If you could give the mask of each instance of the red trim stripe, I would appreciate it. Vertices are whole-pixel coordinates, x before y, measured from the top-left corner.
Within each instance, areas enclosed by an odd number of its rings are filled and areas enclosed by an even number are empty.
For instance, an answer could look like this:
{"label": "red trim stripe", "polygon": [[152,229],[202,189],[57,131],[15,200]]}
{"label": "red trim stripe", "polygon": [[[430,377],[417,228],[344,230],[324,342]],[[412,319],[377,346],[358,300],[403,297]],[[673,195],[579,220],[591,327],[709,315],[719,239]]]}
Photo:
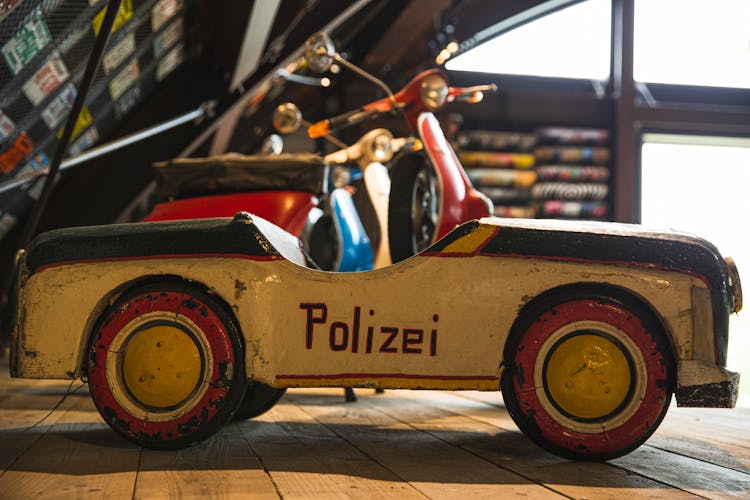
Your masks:
{"label": "red trim stripe", "polygon": [[471,253],[457,252],[434,252],[426,251],[416,255],[430,257],[439,257],[462,258],[467,258],[474,257],[480,254],[476,251]]}
{"label": "red trim stripe", "polygon": [[41,266],[34,270],[34,272],[40,272],[47,269],[66,265],[85,264],[111,262],[170,259],[203,258],[234,258],[255,261],[265,261],[284,260],[283,256],[276,256],[272,255],[264,256],[256,256],[241,254],[206,253],[204,254],[163,254],[104,258],[98,259],[87,259],[64,261],[57,262]]}
{"label": "red trim stripe", "polygon": [[453,376],[431,375],[405,374],[385,374],[381,373],[377,374],[369,373],[344,373],[342,374],[329,374],[325,375],[313,374],[303,375],[285,374],[276,376],[276,380],[298,380],[302,379],[315,380],[337,379],[348,378],[386,378],[409,379],[442,380],[498,380],[497,376]]}

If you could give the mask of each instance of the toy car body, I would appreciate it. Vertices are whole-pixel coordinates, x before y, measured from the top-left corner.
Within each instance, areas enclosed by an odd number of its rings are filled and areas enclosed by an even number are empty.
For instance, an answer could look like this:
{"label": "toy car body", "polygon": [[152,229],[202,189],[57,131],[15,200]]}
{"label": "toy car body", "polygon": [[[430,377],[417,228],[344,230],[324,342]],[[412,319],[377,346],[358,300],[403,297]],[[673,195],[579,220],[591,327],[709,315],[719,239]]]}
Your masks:
{"label": "toy car body", "polygon": [[308,268],[297,239],[261,218],[239,213],[234,218],[119,225],[58,230],[38,236],[18,258],[16,318],[12,341],[11,374],[19,378],[88,378],[91,393],[104,419],[120,434],[142,445],[158,448],[184,447],[208,436],[227,422],[244,392],[248,380],[274,387],[349,386],[392,388],[503,391],[506,406],[521,429],[546,449],[570,458],[607,459],[627,453],[642,443],[659,425],[674,391],[679,406],[733,407],[739,376],[725,370],[729,315],[741,307],[741,289],[734,264],[703,239],[683,234],[655,232],[632,225],[488,218],[464,223],[421,254],[381,270],[352,273],[329,273]]}

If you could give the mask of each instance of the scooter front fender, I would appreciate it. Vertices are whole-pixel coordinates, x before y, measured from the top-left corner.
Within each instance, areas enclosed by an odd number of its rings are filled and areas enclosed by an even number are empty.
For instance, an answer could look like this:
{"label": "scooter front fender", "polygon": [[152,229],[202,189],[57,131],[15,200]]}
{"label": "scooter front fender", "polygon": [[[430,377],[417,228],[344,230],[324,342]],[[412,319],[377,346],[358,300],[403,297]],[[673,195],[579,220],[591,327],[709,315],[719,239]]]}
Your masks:
{"label": "scooter front fender", "polygon": [[455,226],[468,220],[489,216],[492,211],[492,203],[488,198],[474,188],[458,158],[455,152],[445,136],[436,117],[430,111],[420,114],[417,122],[419,134],[431,163],[434,167],[438,183],[440,201],[439,206],[439,221],[436,238],[440,238],[452,230]]}

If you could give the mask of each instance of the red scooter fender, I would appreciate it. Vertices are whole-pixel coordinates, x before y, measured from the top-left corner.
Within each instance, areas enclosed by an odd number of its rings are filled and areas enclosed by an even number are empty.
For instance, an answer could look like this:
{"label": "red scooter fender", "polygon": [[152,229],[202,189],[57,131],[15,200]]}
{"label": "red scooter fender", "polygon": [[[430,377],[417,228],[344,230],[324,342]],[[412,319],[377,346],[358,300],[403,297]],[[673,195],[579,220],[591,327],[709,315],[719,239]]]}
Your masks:
{"label": "red scooter fender", "polygon": [[313,194],[301,191],[275,191],[265,191],[215,195],[190,198],[160,203],[155,206],[151,213],[144,218],[143,222],[220,217],[233,217],[236,212],[243,211],[253,213],[281,227],[290,233],[299,236],[306,222],[308,214],[313,207],[317,206],[319,200]]}
{"label": "red scooter fender", "polygon": [[440,195],[438,226],[435,240],[445,235],[457,225],[466,221],[491,215],[493,207],[491,200],[474,188],[450,143],[445,137],[438,121],[431,112],[424,112],[419,115],[417,122],[417,128],[427,154],[435,170]]}

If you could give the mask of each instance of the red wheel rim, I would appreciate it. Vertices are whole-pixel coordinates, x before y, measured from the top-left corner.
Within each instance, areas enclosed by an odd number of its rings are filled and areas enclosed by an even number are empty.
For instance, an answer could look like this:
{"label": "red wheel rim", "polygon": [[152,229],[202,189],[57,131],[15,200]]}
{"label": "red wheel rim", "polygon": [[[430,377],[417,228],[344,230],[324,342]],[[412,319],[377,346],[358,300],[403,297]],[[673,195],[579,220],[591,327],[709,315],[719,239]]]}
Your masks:
{"label": "red wheel rim", "polygon": [[[228,393],[232,380],[235,356],[231,339],[224,324],[211,307],[189,293],[165,290],[141,293],[132,297],[118,307],[110,311],[104,319],[92,344],[89,356],[88,374],[91,391],[99,411],[110,424],[127,437],[141,441],[167,442],[181,440],[192,433],[197,432],[215,417]],[[113,358],[109,354],[109,347],[120,333],[138,318],[153,313],[164,313],[162,319],[179,316],[193,323],[204,337],[210,351],[212,362],[207,371],[209,378],[202,393],[189,408],[185,408],[174,418],[164,421],[154,421],[147,412],[139,416],[131,414],[119,401],[109,384],[107,373]]]}

